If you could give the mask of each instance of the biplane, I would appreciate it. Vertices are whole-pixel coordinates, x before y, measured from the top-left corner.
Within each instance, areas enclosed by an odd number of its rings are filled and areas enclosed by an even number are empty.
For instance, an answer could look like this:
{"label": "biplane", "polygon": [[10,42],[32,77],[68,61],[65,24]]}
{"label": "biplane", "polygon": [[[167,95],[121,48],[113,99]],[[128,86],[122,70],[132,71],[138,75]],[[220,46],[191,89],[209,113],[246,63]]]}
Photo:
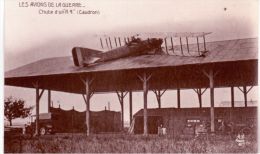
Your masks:
{"label": "biplane", "polygon": [[[211,33],[207,33],[201,32],[203,33],[153,33],[155,34],[150,33],[146,39],[142,39],[139,34],[129,37],[125,37],[122,39],[119,37],[114,37],[114,47],[113,47],[111,39],[113,37],[109,37],[105,36],[104,41],[100,36],[100,44],[103,50],[106,46],[108,50],[104,52],[100,50],[91,49],[89,48],[75,47],[72,49],[72,53],[74,65],[80,67],[84,67],[98,63],[103,62],[109,61],[121,58],[134,56],[138,56],[148,54],[163,54],[179,56],[203,56],[207,52],[206,45],[205,36]],[[196,39],[195,43],[189,42],[189,38],[194,38]],[[203,39],[203,43],[199,43],[199,39],[201,36]],[[170,38],[170,46],[168,46],[167,40],[169,41]],[[199,49],[201,45],[203,45],[203,49]],[[165,46],[163,48],[163,42]],[[195,48],[198,51],[194,51]]]}

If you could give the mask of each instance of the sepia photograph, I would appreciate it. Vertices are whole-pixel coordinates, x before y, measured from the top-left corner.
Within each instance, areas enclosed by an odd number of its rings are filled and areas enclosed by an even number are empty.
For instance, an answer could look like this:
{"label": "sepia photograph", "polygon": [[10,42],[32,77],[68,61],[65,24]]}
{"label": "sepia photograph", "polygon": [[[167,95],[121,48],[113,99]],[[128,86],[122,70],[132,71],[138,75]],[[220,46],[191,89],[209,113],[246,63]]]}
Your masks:
{"label": "sepia photograph", "polygon": [[258,0],[138,0],[4,0],[3,5],[3,71],[4,79],[3,87],[4,113],[2,118],[3,132],[3,153],[10,153],[258,153],[258,34],[259,4]]}

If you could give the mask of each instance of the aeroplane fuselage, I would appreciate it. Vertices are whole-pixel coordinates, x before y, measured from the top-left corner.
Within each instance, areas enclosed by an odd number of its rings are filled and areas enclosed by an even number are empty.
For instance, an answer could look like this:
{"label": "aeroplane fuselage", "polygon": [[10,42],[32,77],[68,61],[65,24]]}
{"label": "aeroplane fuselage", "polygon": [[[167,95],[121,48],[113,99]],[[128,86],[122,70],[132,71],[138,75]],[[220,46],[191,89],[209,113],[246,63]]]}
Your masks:
{"label": "aeroplane fuselage", "polygon": [[102,62],[115,59],[131,56],[135,56],[139,55],[146,54],[149,52],[151,52],[151,50],[158,49],[161,47],[162,41],[161,39],[148,39],[150,40],[138,41],[134,42],[130,42],[127,44],[123,46],[109,51],[101,54],[100,59],[96,61],[98,62]]}
{"label": "aeroplane fuselage", "polygon": [[137,38],[125,44],[124,46],[113,49],[106,52],[103,52],[95,50],[84,48],[73,48],[72,53],[73,54],[74,64],[77,66],[84,66],[89,65],[95,63],[104,62],[121,58],[125,57],[142,55],[144,54],[148,54],[149,52],[153,52],[153,50],[159,50],[161,49],[162,39],[157,39],[155,38],[144,40],[143,41],[138,38]]}

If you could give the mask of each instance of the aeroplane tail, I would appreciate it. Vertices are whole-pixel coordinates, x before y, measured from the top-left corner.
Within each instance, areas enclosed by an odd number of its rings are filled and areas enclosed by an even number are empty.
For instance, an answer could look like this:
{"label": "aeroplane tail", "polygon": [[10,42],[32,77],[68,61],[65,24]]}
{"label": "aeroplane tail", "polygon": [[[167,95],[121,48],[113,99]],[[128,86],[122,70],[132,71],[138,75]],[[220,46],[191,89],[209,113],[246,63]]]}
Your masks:
{"label": "aeroplane tail", "polygon": [[93,63],[97,60],[100,59],[100,54],[101,56],[102,51],[86,48],[76,47],[75,47],[72,50],[72,54],[75,67],[76,66],[82,66],[87,65]]}

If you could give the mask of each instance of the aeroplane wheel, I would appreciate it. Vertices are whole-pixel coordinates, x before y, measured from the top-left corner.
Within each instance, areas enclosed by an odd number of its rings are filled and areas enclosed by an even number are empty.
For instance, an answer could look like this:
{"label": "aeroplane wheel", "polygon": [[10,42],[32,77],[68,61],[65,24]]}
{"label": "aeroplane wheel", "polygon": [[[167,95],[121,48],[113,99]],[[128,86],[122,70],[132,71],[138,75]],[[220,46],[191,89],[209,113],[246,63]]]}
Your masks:
{"label": "aeroplane wheel", "polygon": [[45,127],[41,127],[40,130],[40,135],[42,136],[46,134],[46,128]]}

